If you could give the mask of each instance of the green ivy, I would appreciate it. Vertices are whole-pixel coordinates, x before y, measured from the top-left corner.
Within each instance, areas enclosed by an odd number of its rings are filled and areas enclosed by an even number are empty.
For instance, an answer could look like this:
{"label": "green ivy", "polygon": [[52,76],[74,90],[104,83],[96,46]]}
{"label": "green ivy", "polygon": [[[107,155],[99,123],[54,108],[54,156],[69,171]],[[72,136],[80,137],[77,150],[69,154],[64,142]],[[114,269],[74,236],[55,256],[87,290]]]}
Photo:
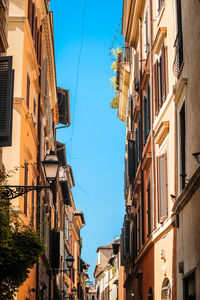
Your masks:
{"label": "green ivy", "polygon": [[[38,233],[32,230],[31,226],[26,226],[22,225],[18,222],[19,218],[18,214],[12,210],[11,205],[8,200],[1,197],[0,200],[0,300],[9,299],[14,299],[14,295],[19,287],[20,287],[27,278],[31,268],[38,262],[39,256],[44,250],[44,246],[42,242]],[[0,190],[0,195],[4,194],[3,192],[3,188],[1,185]]]}

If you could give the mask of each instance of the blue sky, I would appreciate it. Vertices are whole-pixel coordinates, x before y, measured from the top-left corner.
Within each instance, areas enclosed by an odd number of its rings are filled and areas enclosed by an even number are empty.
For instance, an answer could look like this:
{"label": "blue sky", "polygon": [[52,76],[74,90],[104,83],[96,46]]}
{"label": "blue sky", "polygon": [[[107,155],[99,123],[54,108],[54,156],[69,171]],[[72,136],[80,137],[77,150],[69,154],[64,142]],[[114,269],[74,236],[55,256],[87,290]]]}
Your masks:
{"label": "blue sky", "polygon": [[[57,85],[70,90],[72,122],[71,127],[57,131],[57,140],[66,143],[67,161],[72,167],[76,186],[72,189],[76,208],[83,211],[86,221],[86,226],[80,231],[83,241],[82,258],[90,265],[89,274],[92,281],[94,268],[97,258],[96,249],[111,242],[115,236],[120,234],[124,212],[123,180],[125,143],[125,125],[117,117],[117,111],[110,108],[109,104],[115,94],[108,79],[113,76],[110,68],[111,62],[109,55],[109,49],[117,31],[122,14],[122,0],[106,0],[96,1],[92,0],[62,1],[51,0],[51,7],[54,17],[54,29],[56,64]],[[81,42],[84,6],[86,2],[84,29],[84,35],[80,60],[77,93],[76,89],[79,54]],[[122,39],[118,35],[118,42]],[[113,44],[117,47],[117,41]]]}

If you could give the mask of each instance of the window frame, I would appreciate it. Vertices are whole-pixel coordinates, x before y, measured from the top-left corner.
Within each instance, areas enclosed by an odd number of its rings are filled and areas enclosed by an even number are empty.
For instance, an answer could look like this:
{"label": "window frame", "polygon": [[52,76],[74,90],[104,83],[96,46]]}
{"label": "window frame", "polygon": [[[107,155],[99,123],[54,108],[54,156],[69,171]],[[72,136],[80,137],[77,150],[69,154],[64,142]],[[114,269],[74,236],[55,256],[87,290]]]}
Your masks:
{"label": "window frame", "polygon": [[[168,176],[167,159],[167,154],[166,152],[158,156],[157,157],[157,190],[158,208],[158,221],[159,223],[163,223],[167,218],[168,216]],[[160,181],[160,167],[159,163],[161,158],[162,158],[165,157],[165,174],[166,182],[165,180],[166,189],[165,194],[166,192],[166,214],[165,216],[161,216],[161,198],[160,191],[161,193],[160,186],[161,188]]]}

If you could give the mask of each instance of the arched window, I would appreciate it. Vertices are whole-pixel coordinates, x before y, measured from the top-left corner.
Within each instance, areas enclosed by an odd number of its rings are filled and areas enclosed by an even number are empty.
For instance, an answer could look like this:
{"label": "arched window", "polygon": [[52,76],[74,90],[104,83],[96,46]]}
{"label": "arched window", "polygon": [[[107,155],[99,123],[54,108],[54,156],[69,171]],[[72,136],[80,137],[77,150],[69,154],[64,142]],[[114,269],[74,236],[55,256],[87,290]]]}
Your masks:
{"label": "arched window", "polygon": [[163,282],[162,286],[161,295],[161,300],[171,300],[171,288],[169,279],[166,277]]}
{"label": "arched window", "polygon": [[153,292],[151,286],[148,291],[148,296],[147,294],[148,299],[147,297],[148,300],[153,300]]}

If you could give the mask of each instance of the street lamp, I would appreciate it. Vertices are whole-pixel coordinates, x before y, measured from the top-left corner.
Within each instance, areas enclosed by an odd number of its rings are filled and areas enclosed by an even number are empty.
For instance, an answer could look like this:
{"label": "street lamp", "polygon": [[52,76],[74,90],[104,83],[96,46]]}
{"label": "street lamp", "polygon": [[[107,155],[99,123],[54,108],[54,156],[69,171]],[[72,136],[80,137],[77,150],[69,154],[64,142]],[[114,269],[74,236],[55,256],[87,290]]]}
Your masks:
{"label": "street lamp", "polygon": [[44,161],[42,163],[44,168],[45,176],[47,180],[50,184],[55,181],[57,176],[59,164],[58,158],[56,154],[52,151],[50,151],[50,153],[46,155]]}
{"label": "street lamp", "polygon": [[65,259],[68,270],[71,271],[71,269],[73,266],[74,261],[74,257],[70,254],[69,254],[66,259]]}
{"label": "street lamp", "polygon": [[47,154],[43,162],[40,162],[43,164],[44,168],[45,176],[50,185],[46,186],[29,186],[11,185],[13,186],[5,185],[0,185],[1,186],[3,190],[1,191],[0,196],[1,198],[5,198],[10,200],[16,198],[25,194],[31,191],[35,190],[39,192],[43,189],[46,188],[52,188],[52,183],[56,180],[59,166],[59,162],[56,154],[52,151],[50,151],[50,154]]}

